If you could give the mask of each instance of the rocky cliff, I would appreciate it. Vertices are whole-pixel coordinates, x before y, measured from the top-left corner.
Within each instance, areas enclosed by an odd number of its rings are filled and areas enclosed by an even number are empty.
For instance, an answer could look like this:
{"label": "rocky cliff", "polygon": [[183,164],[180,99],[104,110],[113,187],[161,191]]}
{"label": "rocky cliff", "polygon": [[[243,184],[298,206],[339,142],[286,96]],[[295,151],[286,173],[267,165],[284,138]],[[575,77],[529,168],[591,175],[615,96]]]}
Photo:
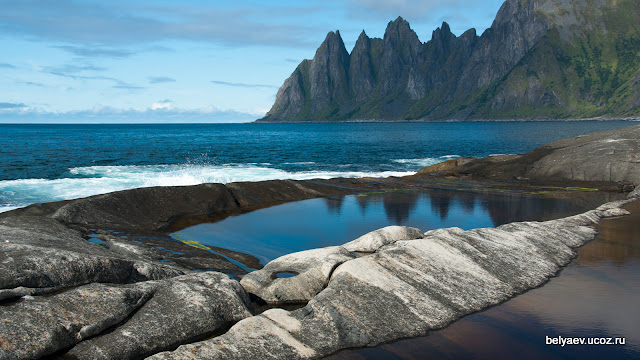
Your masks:
{"label": "rocky cliff", "polygon": [[382,39],[369,37],[362,31],[351,53],[347,52],[339,32],[330,32],[312,60],[304,60],[278,91],[274,106],[260,122],[375,120],[504,119],[614,117],[640,116],[640,0],[507,0],[500,9],[491,27],[479,37],[473,28],[458,36],[454,35],[446,22],[434,31],[430,41],[422,43],[406,21],[400,17],[389,23]]}

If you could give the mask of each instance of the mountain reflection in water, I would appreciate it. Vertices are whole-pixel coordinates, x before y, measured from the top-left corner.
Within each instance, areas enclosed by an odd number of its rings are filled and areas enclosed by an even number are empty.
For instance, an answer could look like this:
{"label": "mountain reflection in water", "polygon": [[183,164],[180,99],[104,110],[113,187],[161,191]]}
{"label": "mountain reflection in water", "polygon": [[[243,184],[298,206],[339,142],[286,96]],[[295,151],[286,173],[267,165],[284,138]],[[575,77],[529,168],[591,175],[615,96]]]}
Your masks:
{"label": "mountain reflection in water", "polygon": [[567,199],[544,197],[518,192],[478,192],[433,189],[426,191],[393,191],[308,200],[285,204],[230,217],[214,223],[199,224],[171,234],[174,238],[184,241],[197,241],[202,244],[219,247],[252,255],[258,257],[263,264],[285,254],[309,249],[343,244],[371,231],[390,225],[400,225],[416,227],[424,231],[440,228],[455,227],[466,229],[496,226],[514,221],[535,220],[544,220],[572,215],[594,208],[616,196],[606,193],[580,193],[566,194]]}

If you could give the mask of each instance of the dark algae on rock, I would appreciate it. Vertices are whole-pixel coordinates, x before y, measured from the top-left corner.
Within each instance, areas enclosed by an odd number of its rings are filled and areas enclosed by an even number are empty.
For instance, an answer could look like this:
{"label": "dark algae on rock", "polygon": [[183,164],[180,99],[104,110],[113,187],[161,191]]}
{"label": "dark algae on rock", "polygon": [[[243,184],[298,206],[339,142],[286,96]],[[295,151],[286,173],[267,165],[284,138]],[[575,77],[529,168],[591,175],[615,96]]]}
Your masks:
{"label": "dark algae on rock", "polygon": [[491,27],[479,36],[471,29],[456,37],[446,22],[434,31],[430,41],[422,43],[406,21],[400,17],[389,23],[382,39],[369,37],[362,32],[349,55],[338,32],[330,32],[312,60],[304,60],[281,87],[271,110],[258,122],[294,122],[380,120],[555,119],[634,117],[640,116],[640,0],[607,0],[589,1],[567,0],[507,0],[500,9]]}

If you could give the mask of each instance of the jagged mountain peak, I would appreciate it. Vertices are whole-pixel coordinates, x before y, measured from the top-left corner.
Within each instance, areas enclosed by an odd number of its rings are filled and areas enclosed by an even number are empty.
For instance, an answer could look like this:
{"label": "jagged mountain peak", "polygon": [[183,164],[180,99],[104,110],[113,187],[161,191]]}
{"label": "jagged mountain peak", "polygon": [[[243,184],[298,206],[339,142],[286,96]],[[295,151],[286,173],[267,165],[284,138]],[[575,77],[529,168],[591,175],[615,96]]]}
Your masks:
{"label": "jagged mountain peak", "polygon": [[460,38],[472,38],[477,37],[477,31],[475,28],[471,28],[467,30],[461,35],[460,34]]}
{"label": "jagged mountain peak", "polygon": [[402,16],[398,16],[396,19],[389,22],[387,28],[394,26],[397,27],[409,27],[409,25],[408,21],[403,18]]}
{"label": "jagged mountain peak", "polygon": [[399,39],[418,39],[418,37],[414,30],[412,30],[409,24],[406,20],[399,16],[396,20],[389,22],[385,31],[384,38],[385,41]]}
{"label": "jagged mountain peak", "polygon": [[447,22],[443,22],[442,25],[434,30],[432,34],[432,41],[441,41],[442,39],[449,38],[455,38],[456,36],[451,32],[450,27]]}
{"label": "jagged mountain peak", "polygon": [[327,43],[338,42],[343,42],[343,40],[339,31],[339,30],[334,31],[336,32],[332,31],[328,32],[323,43],[323,44]]}
{"label": "jagged mountain peak", "polygon": [[356,42],[367,39],[369,39],[369,38],[364,29],[363,29],[358,38]]}
{"label": "jagged mountain peak", "polygon": [[436,29],[440,29],[443,32],[447,33],[451,33],[450,27],[448,23],[444,21],[443,20],[441,27],[440,27]]}
{"label": "jagged mountain peak", "polygon": [[640,12],[640,0],[506,0],[498,12],[492,26],[479,37],[473,28],[456,37],[446,21],[433,31],[431,40],[423,44],[404,18],[399,17],[387,24],[383,39],[368,37],[363,29],[350,55],[346,50],[339,31],[329,33],[313,59],[302,62],[279,91],[274,106],[263,121],[309,121],[437,119],[563,117],[587,117],[611,114],[640,115],[640,102],[637,89],[640,68]]}
{"label": "jagged mountain peak", "polygon": [[367,35],[364,30],[360,33],[360,34],[356,42],[351,54],[353,56],[359,56],[359,52],[360,53],[367,50],[370,45],[371,40]]}
{"label": "jagged mountain peak", "polygon": [[336,55],[341,56],[348,55],[345,45],[338,29],[334,32],[332,31],[328,33],[325,39],[321,45],[316,52],[314,60],[318,58],[325,58]]}

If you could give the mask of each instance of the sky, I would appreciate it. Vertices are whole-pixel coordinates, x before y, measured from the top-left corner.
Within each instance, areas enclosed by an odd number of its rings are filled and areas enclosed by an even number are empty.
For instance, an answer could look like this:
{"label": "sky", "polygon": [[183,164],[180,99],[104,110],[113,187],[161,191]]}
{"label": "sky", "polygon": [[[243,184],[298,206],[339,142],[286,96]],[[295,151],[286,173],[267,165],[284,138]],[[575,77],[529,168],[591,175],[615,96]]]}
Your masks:
{"label": "sky", "polygon": [[311,59],[329,31],[339,30],[349,53],[362,29],[371,37],[382,37],[388,22],[400,16],[407,20],[423,42],[430,40],[432,32],[446,20],[456,36],[473,27],[480,34],[490,26],[503,0],[294,0],[272,1],[222,0],[111,0],[107,1],[47,0],[0,0],[0,123],[56,123],[233,122],[247,122],[262,117],[272,106],[278,89],[303,59]]}

